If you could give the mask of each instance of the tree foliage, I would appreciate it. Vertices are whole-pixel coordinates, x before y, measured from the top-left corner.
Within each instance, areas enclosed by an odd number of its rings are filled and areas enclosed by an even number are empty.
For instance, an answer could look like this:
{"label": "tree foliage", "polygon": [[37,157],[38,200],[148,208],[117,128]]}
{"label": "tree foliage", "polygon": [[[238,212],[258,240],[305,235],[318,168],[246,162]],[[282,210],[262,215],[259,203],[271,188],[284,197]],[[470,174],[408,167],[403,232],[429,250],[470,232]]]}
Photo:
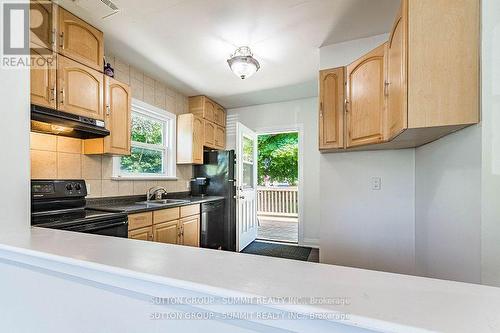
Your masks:
{"label": "tree foliage", "polygon": [[275,182],[282,183],[287,183],[290,185],[297,185],[298,177],[298,133],[280,133],[282,134],[260,135],[258,138],[258,181],[259,185],[265,185],[266,179],[271,183]]}

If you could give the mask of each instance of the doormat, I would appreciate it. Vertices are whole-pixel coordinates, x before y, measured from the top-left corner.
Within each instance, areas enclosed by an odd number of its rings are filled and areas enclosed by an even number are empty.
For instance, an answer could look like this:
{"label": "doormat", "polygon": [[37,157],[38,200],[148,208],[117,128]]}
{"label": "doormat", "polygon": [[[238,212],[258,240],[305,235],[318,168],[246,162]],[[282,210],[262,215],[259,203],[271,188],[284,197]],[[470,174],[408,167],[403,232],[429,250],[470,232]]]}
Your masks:
{"label": "doormat", "polygon": [[311,248],[308,247],[294,246],[282,244],[268,243],[266,242],[254,241],[241,251],[243,253],[253,254],[267,256],[306,261],[307,261],[311,251]]}

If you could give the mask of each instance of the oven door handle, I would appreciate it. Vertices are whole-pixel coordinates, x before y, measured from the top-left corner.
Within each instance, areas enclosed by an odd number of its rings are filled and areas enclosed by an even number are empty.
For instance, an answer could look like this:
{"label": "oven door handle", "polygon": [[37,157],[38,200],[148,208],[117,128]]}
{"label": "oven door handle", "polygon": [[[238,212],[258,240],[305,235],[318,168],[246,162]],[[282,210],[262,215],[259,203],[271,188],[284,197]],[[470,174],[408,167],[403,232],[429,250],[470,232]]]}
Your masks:
{"label": "oven door handle", "polygon": [[128,224],[128,221],[122,221],[115,223],[102,225],[98,227],[99,226],[94,227],[90,226],[78,229],[78,228],[71,230],[74,231],[97,231],[110,228],[123,226]]}

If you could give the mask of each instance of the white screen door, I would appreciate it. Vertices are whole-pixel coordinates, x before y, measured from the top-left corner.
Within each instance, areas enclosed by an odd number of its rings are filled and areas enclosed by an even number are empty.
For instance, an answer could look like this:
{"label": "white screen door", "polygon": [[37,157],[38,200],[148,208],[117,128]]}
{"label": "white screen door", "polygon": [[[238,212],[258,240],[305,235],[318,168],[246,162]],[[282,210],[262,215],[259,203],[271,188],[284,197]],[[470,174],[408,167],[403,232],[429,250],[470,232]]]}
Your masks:
{"label": "white screen door", "polygon": [[257,211],[256,198],[257,176],[257,134],[238,122],[236,124],[236,163],[237,171],[236,176],[237,224],[237,237],[236,244],[238,252],[242,250],[249,244],[257,238]]}

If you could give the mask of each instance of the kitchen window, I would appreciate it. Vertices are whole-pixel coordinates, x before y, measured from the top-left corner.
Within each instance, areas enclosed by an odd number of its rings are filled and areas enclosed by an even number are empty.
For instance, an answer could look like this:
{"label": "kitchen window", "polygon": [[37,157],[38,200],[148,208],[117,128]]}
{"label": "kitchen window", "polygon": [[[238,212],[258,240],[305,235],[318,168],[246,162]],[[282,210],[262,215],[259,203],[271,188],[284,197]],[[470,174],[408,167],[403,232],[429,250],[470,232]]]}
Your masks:
{"label": "kitchen window", "polygon": [[131,125],[131,155],[127,156],[115,157],[113,161],[113,177],[117,179],[172,179],[176,177],[176,163],[175,140],[176,116],[171,113],[137,100],[133,100],[132,104]]}

